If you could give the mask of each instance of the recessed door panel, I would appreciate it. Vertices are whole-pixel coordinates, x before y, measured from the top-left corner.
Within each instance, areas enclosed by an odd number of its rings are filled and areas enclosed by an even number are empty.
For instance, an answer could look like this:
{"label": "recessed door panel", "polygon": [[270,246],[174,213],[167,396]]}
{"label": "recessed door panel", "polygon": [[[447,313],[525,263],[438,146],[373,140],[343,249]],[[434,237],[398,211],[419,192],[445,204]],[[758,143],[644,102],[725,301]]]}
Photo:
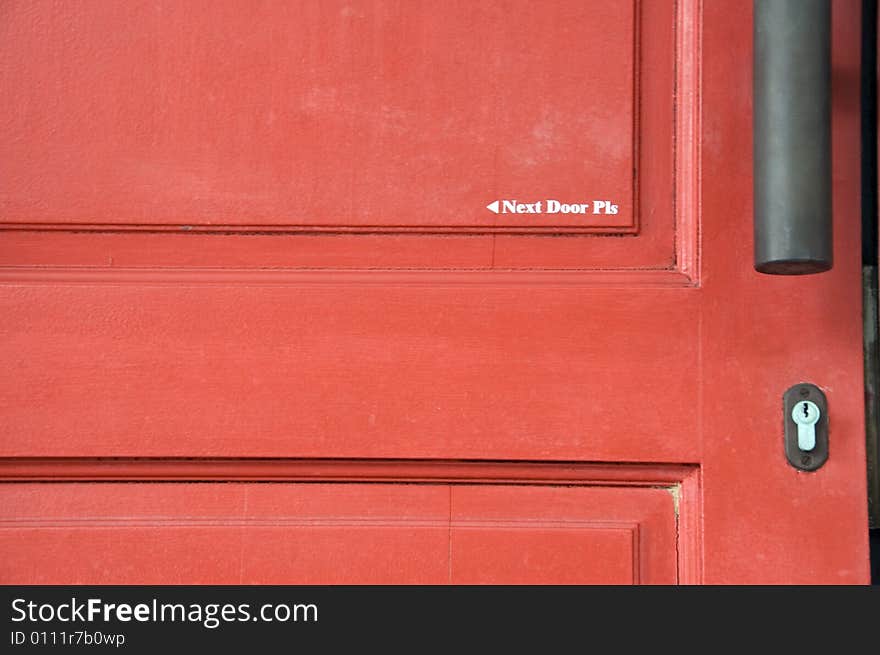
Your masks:
{"label": "recessed door panel", "polygon": [[[107,484],[73,483],[50,485],[24,483],[1,488],[0,542],[4,553],[0,582],[7,584],[416,584],[533,582],[630,584],[636,582],[672,582],[675,578],[675,520],[670,493],[662,490],[592,488],[489,488],[490,502],[526,501],[529,507],[520,513],[511,505],[503,521],[492,510],[453,512],[456,503],[474,493],[483,498],[486,492],[465,486],[362,484]],[[638,567],[640,558],[665,563],[657,571]]]}

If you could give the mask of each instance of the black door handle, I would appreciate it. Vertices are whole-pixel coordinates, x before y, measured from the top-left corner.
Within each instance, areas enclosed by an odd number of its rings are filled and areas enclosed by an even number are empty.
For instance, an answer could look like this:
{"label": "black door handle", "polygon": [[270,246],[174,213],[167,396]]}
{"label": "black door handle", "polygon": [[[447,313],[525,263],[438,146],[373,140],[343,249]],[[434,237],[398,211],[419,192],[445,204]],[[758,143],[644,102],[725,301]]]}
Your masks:
{"label": "black door handle", "polygon": [[754,0],[754,98],[753,113],[754,171],[754,268],[761,273],[791,275],[828,271],[833,265],[832,250],[830,64],[830,0]]}

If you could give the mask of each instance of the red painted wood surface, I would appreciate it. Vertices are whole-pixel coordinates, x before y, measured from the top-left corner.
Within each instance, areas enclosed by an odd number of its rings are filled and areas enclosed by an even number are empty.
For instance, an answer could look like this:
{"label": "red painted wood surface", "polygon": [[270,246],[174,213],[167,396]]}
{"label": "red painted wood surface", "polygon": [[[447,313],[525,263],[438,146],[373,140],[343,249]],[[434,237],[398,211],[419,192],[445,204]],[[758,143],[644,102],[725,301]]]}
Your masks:
{"label": "red painted wood surface", "polygon": [[221,484],[17,484],[0,487],[0,503],[5,508],[0,525],[0,545],[4,553],[0,576],[3,583],[330,584],[431,584],[472,582],[590,584],[670,583],[676,580],[675,521],[672,495],[666,490],[652,488],[451,486],[447,485]]}
{"label": "red painted wood surface", "polygon": [[617,215],[591,216],[586,226],[629,227],[634,221],[633,176],[635,85],[634,2],[487,3],[301,1],[260,4],[234,0],[218,6],[191,2],[80,3],[18,3],[4,10],[5,30],[15,43],[1,52],[9,88],[0,110],[6,118],[0,147],[12,164],[0,174],[3,220],[13,222],[345,226],[585,226],[584,216],[558,214],[555,218],[495,215],[484,208],[494,198],[558,198],[567,203],[609,199],[620,205]]}
{"label": "red painted wood surface", "polygon": [[452,492],[450,550],[453,560],[450,579],[453,584],[587,584],[672,583],[677,580],[675,551],[676,531],[673,496],[668,489],[647,488],[638,490],[618,488],[486,487],[453,487]]}
{"label": "red painted wood surface", "polygon": [[[431,522],[433,502],[405,483],[422,479],[405,461],[428,462],[447,505],[451,488],[475,519],[504,525],[453,531],[453,546],[467,555],[454,579],[483,582],[574,580],[851,583],[867,581],[859,241],[858,9],[850,2],[834,2],[834,171],[835,269],[822,275],[792,278],[758,275],[751,266],[751,3],[743,2],[558,2],[405,5],[383,2],[195,6],[187,3],[80,5],[6,4],[0,44],[4,159],[0,163],[0,349],[0,454],[3,479],[73,479],[69,505],[49,485],[9,484],[1,516],[14,522],[23,507],[69,531],[64,517],[111,515],[158,497],[182,517],[176,487],[146,480],[179,479],[273,479],[262,457],[288,471],[289,483],[246,487],[307,503],[318,486],[296,484],[309,462],[344,458],[349,483],[372,479],[371,459],[404,462],[375,506]],[[385,575],[387,581],[449,575],[430,538],[412,545],[405,530],[341,534],[321,544],[352,563],[343,576],[320,565],[314,579],[286,567],[259,568],[261,524],[233,530],[253,545],[252,579],[372,581],[383,549],[415,548],[413,568]],[[818,383],[829,397],[830,461],[817,473],[798,473],[787,464],[782,449],[781,393],[800,380]],[[601,225],[586,217],[496,216],[483,207],[500,194],[593,194],[596,187],[631,197],[619,217]],[[551,481],[527,494],[537,514],[521,516],[526,490],[504,484],[531,480],[547,462],[625,471],[626,520],[648,535],[645,548],[625,549],[616,521],[624,520],[604,472],[564,494]],[[207,483],[186,517],[237,516],[241,492]],[[34,577],[41,552],[57,551],[46,530],[22,534],[16,580]],[[455,467],[464,459],[477,467],[513,461],[514,470],[490,488],[467,486]],[[326,470],[325,516],[370,516]],[[192,564],[193,578],[168,563],[166,579],[232,580],[236,561]],[[157,547],[138,556],[161,572],[165,532],[136,533]],[[285,523],[277,554],[319,538]],[[647,491],[669,464],[694,472],[663,479],[678,497],[678,519],[668,490]],[[107,570],[125,570],[125,543],[103,555]],[[582,570],[582,548],[603,554],[604,568]],[[105,477],[109,461],[116,479],[145,481],[120,487],[88,484]],[[99,525],[76,530],[77,544],[97,543]],[[524,533],[510,525],[531,516],[544,524]],[[93,569],[82,581],[105,580]]]}

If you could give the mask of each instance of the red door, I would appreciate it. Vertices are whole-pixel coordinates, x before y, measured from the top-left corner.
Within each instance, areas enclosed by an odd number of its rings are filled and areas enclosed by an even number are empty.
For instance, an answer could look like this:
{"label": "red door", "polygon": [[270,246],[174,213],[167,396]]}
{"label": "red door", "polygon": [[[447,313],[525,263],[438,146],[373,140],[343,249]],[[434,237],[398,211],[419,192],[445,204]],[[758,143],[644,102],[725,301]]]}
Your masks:
{"label": "red door", "polygon": [[[760,275],[752,269],[751,2],[668,1],[424,2],[302,0],[298,2],[5,3],[0,12],[0,153],[1,456],[2,583],[343,583],[347,582],[862,583],[868,580],[859,254],[858,10],[853,2],[834,3],[834,270],[799,278]],[[830,458],[813,474],[789,466],[783,446],[782,394],[799,381],[817,383],[828,397]]]}

